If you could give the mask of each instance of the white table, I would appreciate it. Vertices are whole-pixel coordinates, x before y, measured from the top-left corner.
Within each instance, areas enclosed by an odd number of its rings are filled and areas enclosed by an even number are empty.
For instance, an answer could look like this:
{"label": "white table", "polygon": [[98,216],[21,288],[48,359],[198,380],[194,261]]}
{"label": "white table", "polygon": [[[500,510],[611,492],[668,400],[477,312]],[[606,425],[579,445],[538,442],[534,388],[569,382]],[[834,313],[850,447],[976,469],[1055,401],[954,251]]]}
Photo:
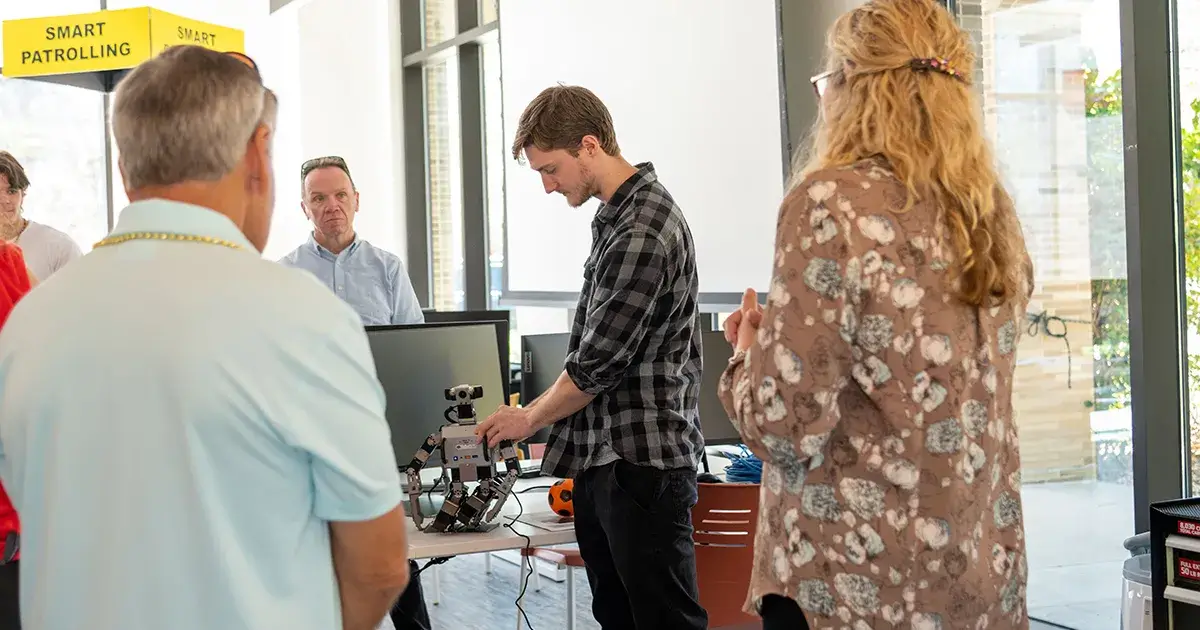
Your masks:
{"label": "white table", "polygon": [[[548,504],[546,490],[534,490],[521,494],[522,490],[553,484],[557,479],[545,477],[518,480],[500,515],[493,522],[498,526],[488,532],[472,533],[436,533],[419,531],[409,517],[408,524],[409,558],[416,560],[510,550],[575,543],[576,539],[573,527],[552,531],[527,523],[552,514]],[[522,580],[528,579],[528,574],[535,570],[532,557],[522,560]],[[517,610],[517,627],[522,628],[521,613]],[[523,597],[519,597],[517,606],[523,604]],[[427,523],[432,522],[432,515],[427,515]],[[515,520],[519,513],[523,520]],[[391,630],[384,626],[378,630]]]}
{"label": "white table", "polygon": [[[514,521],[517,514],[523,511],[523,517],[529,520],[551,514],[545,490],[536,490],[520,494],[522,490],[534,487],[551,485],[555,481],[552,477],[518,480],[500,515],[493,522],[498,526],[487,533],[436,533],[419,531],[409,518],[408,523],[409,556],[415,560],[507,550],[517,550],[528,546],[535,547],[575,543],[575,533],[572,527],[557,531],[549,531],[522,521]],[[432,515],[427,515],[427,522],[432,522]],[[512,530],[504,525],[513,524]],[[528,537],[528,541],[520,535]]]}

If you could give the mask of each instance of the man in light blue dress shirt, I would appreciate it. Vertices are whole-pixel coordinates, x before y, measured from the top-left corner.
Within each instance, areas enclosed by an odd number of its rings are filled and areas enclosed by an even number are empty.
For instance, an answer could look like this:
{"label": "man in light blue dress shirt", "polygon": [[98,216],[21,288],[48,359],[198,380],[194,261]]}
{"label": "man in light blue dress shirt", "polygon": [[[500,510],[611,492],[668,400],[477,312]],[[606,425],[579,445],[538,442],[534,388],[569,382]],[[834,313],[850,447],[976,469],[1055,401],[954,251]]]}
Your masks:
{"label": "man in light blue dress shirt", "polygon": [[277,102],[254,69],[228,55],[193,46],[173,46],[133,70],[116,88],[111,123],[129,204],[111,235],[21,300],[0,333],[0,476],[22,520],[20,603],[23,630],[374,630],[409,580],[401,483],[384,413],[385,400],[360,318],[309,275],[262,259],[275,200],[271,148]]}
{"label": "man in light blue dress shirt", "polygon": [[358,313],[365,325],[410,324],[424,322],[424,317],[414,289],[401,261],[396,255],[376,247],[356,235],[353,225],[359,206],[359,193],[354,185],[346,162],[341,157],[330,156],[308,160],[301,166],[302,208],[314,227],[308,241],[278,261],[284,265],[309,271]]}

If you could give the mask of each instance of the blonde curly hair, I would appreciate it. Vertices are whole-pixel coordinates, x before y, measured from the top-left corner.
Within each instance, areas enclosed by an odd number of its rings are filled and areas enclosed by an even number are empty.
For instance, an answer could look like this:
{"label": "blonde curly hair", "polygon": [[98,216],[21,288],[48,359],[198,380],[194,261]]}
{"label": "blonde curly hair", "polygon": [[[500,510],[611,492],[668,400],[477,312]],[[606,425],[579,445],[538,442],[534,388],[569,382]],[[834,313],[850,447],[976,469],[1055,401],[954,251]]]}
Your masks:
{"label": "blonde curly hair", "polygon": [[[946,238],[956,258],[951,281],[960,300],[976,306],[999,305],[1014,297],[1025,297],[1031,289],[1032,270],[1013,203],[1002,185],[983,128],[969,76],[977,59],[967,35],[943,6],[931,0],[872,0],[838,18],[827,36],[827,70],[831,88],[824,98],[814,133],[812,153],[797,170],[797,180],[821,169],[847,166],[866,159],[882,156],[909,191],[905,212],[918,200],[930,199],[939,210]],[[930,68],[930,59],[942,68]]]}

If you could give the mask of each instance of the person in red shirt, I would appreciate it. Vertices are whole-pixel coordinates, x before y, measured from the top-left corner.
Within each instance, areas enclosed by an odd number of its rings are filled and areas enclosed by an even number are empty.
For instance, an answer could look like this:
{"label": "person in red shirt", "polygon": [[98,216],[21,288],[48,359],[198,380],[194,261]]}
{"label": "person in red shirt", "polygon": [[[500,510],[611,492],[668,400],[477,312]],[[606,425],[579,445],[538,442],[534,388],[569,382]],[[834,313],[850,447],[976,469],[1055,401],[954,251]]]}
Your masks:
{"label": "person in red shirt", "polygon": [[[0,485],[0,560],[0,630],[20,630],[19,605],[18,569],[20,530],[19,518],[4,488]],[[28,270],[20,248],[10,243],[0,241],[0,326],[1,328],[19,300],[35,286],[37,281]]]}

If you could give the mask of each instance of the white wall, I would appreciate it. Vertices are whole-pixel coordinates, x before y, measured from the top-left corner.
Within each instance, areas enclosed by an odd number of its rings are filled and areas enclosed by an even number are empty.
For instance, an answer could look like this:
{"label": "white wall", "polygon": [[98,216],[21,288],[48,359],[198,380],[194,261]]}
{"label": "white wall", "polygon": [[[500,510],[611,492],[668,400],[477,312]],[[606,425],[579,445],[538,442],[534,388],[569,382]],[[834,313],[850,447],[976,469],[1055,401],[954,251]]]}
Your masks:
{"label": "white wall", "polygon": [[269,17],[270,29],[280,37],[290,31],[295,38],[279,49],[269,64],[259,61],[270,86],[273,73],[281,77],[279,87],[289,91],[281,96],[281,109],[288,108],[291,118],[281,123],[278,141],[288,145],[278,147],[276,156],[279,185],[275,232],[267,254],[284,254],[308,234],[299,205],[300,186],[299,169],[303,159],[337,154],[346,160],[362,197],[356,226],[361,237],[406,259],[400,124],[398,55],[399,25],[390,0],[310,0],[289,5]]}
{"label": "white wall", "polygon": [[[650,161],[686,217],[694,237],[701,293],[739,294],[749,285],[764,290],[771,273],[776,220],[783,189],[783,159],[776,12],[774,3],[717,0],[506,0],[500,3],[504,119],[508,138],[526,105],[542,90],[559,82],[591,88],[611,111],[622,154],[632,162]],[[536,172],[511,162],[506,170],[507,243],[506,258],[509,292],[578,292],[591,242],[590,224],[597,202],[572,211],[559,194],[546,195]],[[579,45],[579,24],[586,24],[588,33],[604,34],[604,45]]]}
{"label": "white wall", "polygon": [[300,162],[304,160],[300,68],[297,62],[301,49],[298,31],[298,16],[294,11],[274,14],[247,32],[246,43],[247,52],[258,64],[265,84],[277,94],[279,106],[273,146],[274,171],[276,184],[276,202],[270,240],[264,253],[268,259],[278,259],[293,249],[308,236],[309,225],[299,208],[300,194],[296,181]]}

